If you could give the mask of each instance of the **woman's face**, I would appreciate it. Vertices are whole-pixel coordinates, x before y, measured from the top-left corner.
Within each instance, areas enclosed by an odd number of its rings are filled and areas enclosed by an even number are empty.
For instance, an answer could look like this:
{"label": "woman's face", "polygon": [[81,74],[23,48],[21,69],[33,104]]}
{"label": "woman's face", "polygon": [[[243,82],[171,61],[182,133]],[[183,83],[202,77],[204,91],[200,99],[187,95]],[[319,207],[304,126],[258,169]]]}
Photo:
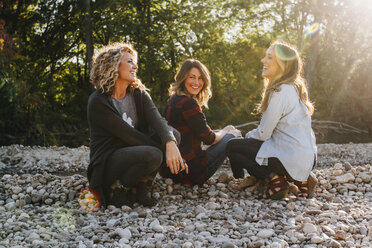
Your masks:
{"label": "woman's face", "polygon": [[263,63],[263,67],[262,76],[270,80],[274,78],[279,73],[280,69],[278,62],[277,64],[276,54],[275,56],[274,46],[270,46],[268,50],[266,52],[265,57],[260,61]]}
{"label": "woman's face", "polygon": [[195,96],[203,89],[204,83],[203,78],[202,80],[202,75],[199,69],[194,67],[189,72],[184,84],[186,89],[190,95]]}
{"label": "woman's face", "polygon": [[137,66],[137,62],[136,57],[127,52],[124,52],[123,56],[122,56],[118,70],[119,76],[117,81],[120,81],[128,85],[136,81],[136,73],[138,68]]}

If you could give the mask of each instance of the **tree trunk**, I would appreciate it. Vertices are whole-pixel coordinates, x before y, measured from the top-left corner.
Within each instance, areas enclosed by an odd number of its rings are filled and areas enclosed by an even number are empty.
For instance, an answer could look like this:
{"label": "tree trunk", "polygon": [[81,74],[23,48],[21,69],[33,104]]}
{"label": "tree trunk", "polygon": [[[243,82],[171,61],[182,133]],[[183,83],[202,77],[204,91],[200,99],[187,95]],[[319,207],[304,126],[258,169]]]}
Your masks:
{"label": "tree trunk", "polygon": [[89,75],[90,69],[91,71],[93,52],[93,43],[92,36],[91,17],[91,10],[90,6],[91,4],[91,0],[84,0],[84,6],[85,10],[84,17],[85,33],[86,49],[86,62],[88,69],[87,67],[88,72],[87,75]]}
{"label": "tree trunk", "polygon": [[310,37],[310,45],[308,49],[308,55],[305,68],[305,77],[307,82],[308,88],[310,88],[313,80],[316,73],[316,66],[319,50],[319,32],[317,32]]}

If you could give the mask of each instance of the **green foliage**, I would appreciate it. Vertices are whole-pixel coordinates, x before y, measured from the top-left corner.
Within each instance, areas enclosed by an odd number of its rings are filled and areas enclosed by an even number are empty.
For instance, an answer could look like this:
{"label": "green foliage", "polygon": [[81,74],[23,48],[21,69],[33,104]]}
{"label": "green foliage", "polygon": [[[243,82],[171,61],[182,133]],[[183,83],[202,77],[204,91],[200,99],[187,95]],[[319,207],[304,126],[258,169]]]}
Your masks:
{"label": "green foliage", "polygon": [[[368,107],[372,92],[372,86],[369,68],[372,63],[370,17],[372,5],[368,0],[349,1],[345,0],[229,0],[184,1],[174,0],[128,0],[112,1],[35,0],[27,1],[8,0],[0,2],[0,145],[15,143],[29,144],[78,146],[89,142],[86,115],[86,103],[92,89],[89,83],[89,67],[86,53],[89,46],[86,37],[91,36],[94,49],[112,42],[121,41],[131,42],[139,53],[139,76],[151,91],[151,95],[161,112],[168,98],[167,90],[181,62],[187,58],[196,58],[203,62],[211,72],[213,96],[205,112],[209,123],[214,129],[229,124],[237,124],[260,119],[259,115],[253,114],[260,97],[263,84],[261,76],[262,65],[260,61],[271,41],[280,38],[297,46],[305,59],[305,74],[309,84],[311,98],[316,106],[315,118],[340,121],[372,131],[372,112]],[[320,31],[306,35],[306,28],[314,22],[319,23]],[[85,11],[86,3],[90,3],[90,12]]]}

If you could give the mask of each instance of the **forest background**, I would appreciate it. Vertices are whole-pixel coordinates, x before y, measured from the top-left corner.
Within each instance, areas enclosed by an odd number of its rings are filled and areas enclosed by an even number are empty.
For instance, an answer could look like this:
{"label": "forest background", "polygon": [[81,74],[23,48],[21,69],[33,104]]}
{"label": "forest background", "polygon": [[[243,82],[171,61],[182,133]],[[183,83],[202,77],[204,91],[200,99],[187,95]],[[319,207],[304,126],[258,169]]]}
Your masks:
{"label": "forest background", "polygon": [[[261,59],[272,40],[281,39],[295,45],[300,51],[305,62],[305,76],[307,80],[311,99],[315,103],[316,111],[312,119],[347,123],[365,132],[342,134],[327,130],[325,126],[337,131],[339,124],[313,124],[319,142],[372,142],[372,78],[371,74],[372,62],[372,0],[186,0],[139,0],[135,1],[121,0],[0,0],[0,145],[18,144],[31,145],[64,145],[74,147],[89,144],[89,132],[86,117],[86,102],[93,89],[89,81],[89,70],[91,58],[98,48],[109,43],[120,41],[131,42],[139,54],[139,65],[138,76],[150,90],[150,94],[161,112],[168,98],[168,88],[181,62],[187,58],[196,58],[203,62],[211,71],[213,96],[209,103],[210,108],[205,110],[207,119],[212,128],[220,128],[227,124],[235,125],[259,120],[261,116],[253,113],[259,101],[263,86]],[[254,125],[244,126],[243,131],[253,129]]]}

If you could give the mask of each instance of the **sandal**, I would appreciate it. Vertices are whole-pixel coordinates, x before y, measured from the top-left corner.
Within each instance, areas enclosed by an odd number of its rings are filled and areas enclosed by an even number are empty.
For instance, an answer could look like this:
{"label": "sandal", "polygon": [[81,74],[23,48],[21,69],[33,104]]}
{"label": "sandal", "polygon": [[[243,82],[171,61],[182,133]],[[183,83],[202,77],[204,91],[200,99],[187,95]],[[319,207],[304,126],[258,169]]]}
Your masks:
{"label": "sandal", "polygon": [[280,200],[278,199],[286,198],[288,195],[289,190],[289,186],[285,176],[281,176],[277,175],[272,178],[271,179],[266,190],[264,197],[266,199],[271,198],[269,199],[273,199]]}
{"label": "sandal", "polygon": [[313,196],[317,182],[317,178],[316,180],[315,176],[310,175],[307,181],[296,181],[294,182],[297,187],[298,187],[299,191],[300,192],[296,195],[299,197],[304,197],[309,198]]}

